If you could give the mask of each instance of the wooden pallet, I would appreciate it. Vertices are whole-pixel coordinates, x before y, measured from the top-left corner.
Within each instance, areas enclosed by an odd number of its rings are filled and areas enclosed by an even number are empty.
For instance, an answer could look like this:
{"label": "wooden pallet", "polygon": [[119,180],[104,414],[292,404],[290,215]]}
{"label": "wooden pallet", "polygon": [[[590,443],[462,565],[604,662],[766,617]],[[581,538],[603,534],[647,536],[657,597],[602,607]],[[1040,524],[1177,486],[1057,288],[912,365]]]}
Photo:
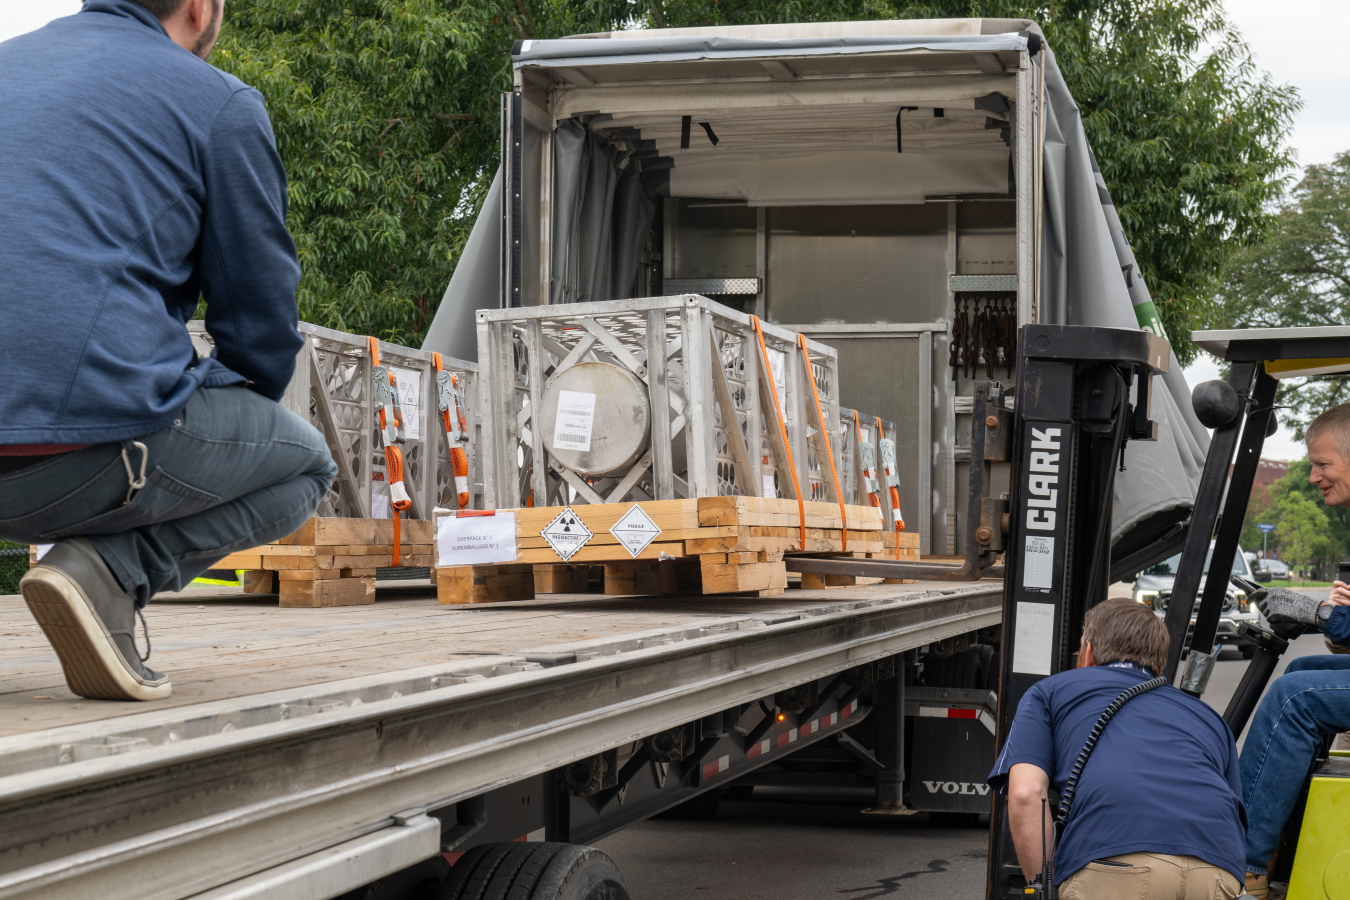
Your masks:
{"label": "wooden pallet", "polygon": [[[661,531],[657,538],[634,557],[610,531],[634,503],[581,505],[571,507],[594,536],[568,560],[563,561],[540,533],[562,512],[562,507],[511,510],[516,517],[517,553],[516,563],[491,566],[444,567],[437,570],[438,597],[443,604],[481,603],[523,599],[532,582],[532,594],[584,592],[592,565],[603,565],[605,594],[779,594],[788,587],[783,555],[796,552],[857,552],[880,555],[886,548],[881,510],[859,506],[846,506],[847,526],[837,503],[806,502],[807,535],[803,545],[797,501],[736,497],[710,497],[687,500],[642,502],[638,504]],[[911,538],[917,555],[917,537]]]}
{"label": "wooden pallet", "polygon": [[[280,541],[231,554],[215,564],[212,568],[244,570],[244,592],[279,594],[281,607],[329,607],[374,603],[376,569],[393,566],[393,520],[315,517],[307,521],[300,529]],[[426,520],[405,520],[401,521],[400,566],[425,567],[434,566],[433,537],[434,523]]]}

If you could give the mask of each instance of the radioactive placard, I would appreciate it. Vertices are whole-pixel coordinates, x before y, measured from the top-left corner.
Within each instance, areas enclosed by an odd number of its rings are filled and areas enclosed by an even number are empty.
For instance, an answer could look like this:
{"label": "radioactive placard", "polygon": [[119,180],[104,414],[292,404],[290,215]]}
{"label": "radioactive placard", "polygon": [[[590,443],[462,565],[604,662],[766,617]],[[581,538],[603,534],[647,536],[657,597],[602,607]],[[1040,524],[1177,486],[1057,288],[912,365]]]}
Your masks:
{"label": "radioactive placard", "polygon": [[542,530],[541,535],[564,561],[568,560],[592,538],[593,534],[569,505],[553,521]]}

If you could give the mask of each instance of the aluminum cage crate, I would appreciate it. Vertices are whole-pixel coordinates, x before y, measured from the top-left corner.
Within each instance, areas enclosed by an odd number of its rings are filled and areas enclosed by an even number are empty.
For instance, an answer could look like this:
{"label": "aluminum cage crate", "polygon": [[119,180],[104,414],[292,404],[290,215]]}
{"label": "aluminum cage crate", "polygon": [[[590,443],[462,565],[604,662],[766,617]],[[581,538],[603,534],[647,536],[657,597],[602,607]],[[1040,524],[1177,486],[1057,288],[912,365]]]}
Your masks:
{"label": "aluminum cage crate", "polygon": [[[324,435],[340,472],[320,504],[316,515],[361,518],[390,518],[389,491],[372,401],[372,377],[367,338],[301,322],[298,327],[305,341],[281,404],[309,422]],[[435,507],[458,509],[458,490],[437,398],[434,361],[430,352],[380,341],[380,364],[392,370],[397,378],[405,425],[401,447],[404,459],[404,481],[413,505],[403,516],[429,520]],[[476,364],[442,356],[442,368],[454,374],[460,385],[468,442],[462,445],[467,456],[469,508],[482,508],[483,498],[476,463],[478,421],[472,410],[478,389]],[[200,355],[209,355],[214,344],[202,321],[188,322],[188,331]]]}
{"label": "aluminum cage crate", "polygon": [[[897,520],[903,521],[902,511],[889,488],[893,484],[898,487],[896,451],[896,424],[864,412],[841,407],[837,440],[842,463],[839,472],[841,489],[847,504],[871,505],[869,494],[875,493],[883,513],[884,526],[887,531],[893,530]],[[875,483],[869,486],[864,473],[870,470]]]}
{"label": "aluminum cage crate", "polygon": [[[833,347],[807,340],[808,367],[792,331],[761,322],[769,364],[766,369],[752,318],[697,294],[588,303],[477,311],[480,372],[481,456],[486,503],[500,508],[670,499],[722,495],[796,497],[772,397],[779,395],[797,478],[805,499],[837,501],[808,377],[816,383],[824,423],[839,421],[837,356]],[[606,392],[564,389],[568,385],[604,384]],[[566,401],[592,404],[591,412],[564,405]],[[564,420],[585,428],[559,429]]]}

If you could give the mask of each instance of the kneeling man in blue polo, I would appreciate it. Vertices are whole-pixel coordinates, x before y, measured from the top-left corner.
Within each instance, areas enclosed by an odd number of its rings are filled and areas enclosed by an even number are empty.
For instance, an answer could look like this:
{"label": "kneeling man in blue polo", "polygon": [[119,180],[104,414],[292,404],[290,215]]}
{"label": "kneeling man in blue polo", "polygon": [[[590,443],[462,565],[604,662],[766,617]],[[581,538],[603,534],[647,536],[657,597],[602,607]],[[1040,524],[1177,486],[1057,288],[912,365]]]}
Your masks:
{"label": "kneeling man in blue polo", "polygon": [[1243,892],[1245,820],[1236,746],[1223,719],[1203,702],[1171,686],[1158,687],[1127,701],[1107,724],[1079,778],[1058,847],[1053,844],[1052,804],[1043,818],[1042,805],[1051,784],[1062,791],[1092,729],[1105,709],[1127,689],[1150,680],[1165,666],[1168,648],[1167,629],[1150,609],[1129,599],[1105,600],[1086,615],[1077,669],[1044,678],[1023,696],[988,783],[1007,796],[1011,831],[1020,864],[1029,882],[1040,874],[1043,845],[1053,851],[1053,879],[1063,900],[1116,897],[1161,898],[1236,898]]}

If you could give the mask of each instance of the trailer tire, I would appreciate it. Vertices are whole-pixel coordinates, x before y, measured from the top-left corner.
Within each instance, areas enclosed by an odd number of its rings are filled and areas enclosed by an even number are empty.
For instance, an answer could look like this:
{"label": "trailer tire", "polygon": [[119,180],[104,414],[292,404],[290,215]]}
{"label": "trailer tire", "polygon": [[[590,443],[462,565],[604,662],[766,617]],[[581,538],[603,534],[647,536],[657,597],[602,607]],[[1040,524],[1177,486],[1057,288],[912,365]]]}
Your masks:
{"label": "trailer tire", "polygon": [[466,853],[451,871],[435,900],[630,900],[626,887],[614,861],[602,851],[587,846],[557,843],[533,843],[511,842],[481,845]]}

